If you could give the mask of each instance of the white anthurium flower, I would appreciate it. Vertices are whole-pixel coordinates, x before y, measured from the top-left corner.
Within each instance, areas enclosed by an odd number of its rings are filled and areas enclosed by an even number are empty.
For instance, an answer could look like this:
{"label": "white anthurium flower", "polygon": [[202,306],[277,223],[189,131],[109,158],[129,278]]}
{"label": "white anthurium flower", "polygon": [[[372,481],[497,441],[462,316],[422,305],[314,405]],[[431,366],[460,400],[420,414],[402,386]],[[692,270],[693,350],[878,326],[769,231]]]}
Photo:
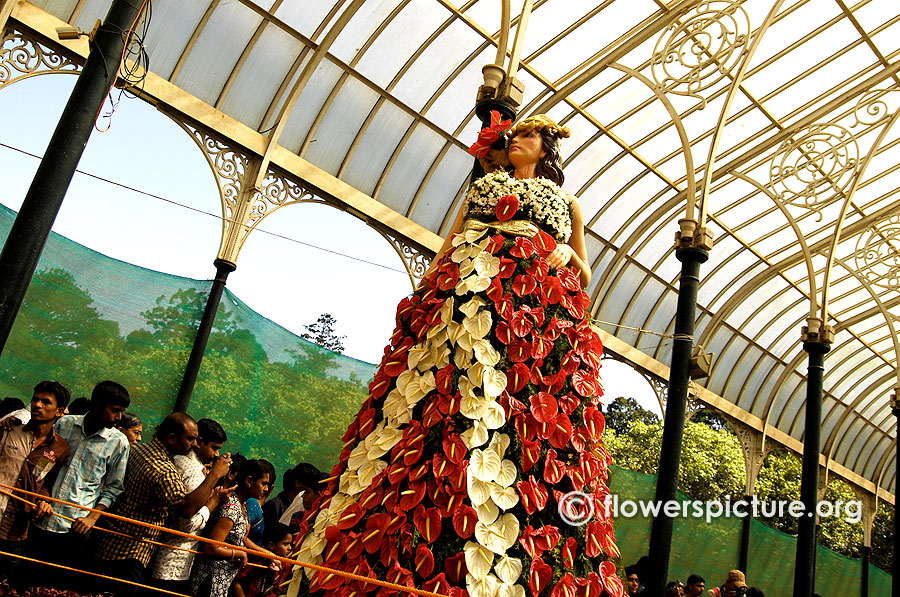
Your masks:
{"label": "white anthurium flower", "polygon": [[501,487],[506,488],[511,487],[516,480],[517,476],[517,470],[513,461],[506,459],[502,460],[500,470],[494,480]]}
{"label": "white anthurium flower", "polygon": [[499,578],[503,583],[512,584],[516,582],[520,577],[523,565],[521,559],[517,558],[512,558],[504,554],[495,565],[494,570]]}
{"label": "white anthurium flower", "polygon": [[473,395],[462,396],[460,403],[460,413],[469,419],[478,420],[482,419],[487,413],[491,403],[482,397]]}
{"label": "white anthurium flower", "polygon": [[501,457],[504,456],[507,449],[510,443],[510,439],[509,436],[503,433],[492,434],[491,440],[489,444],[489,448],[497,452]]}
{"label": "white anthurium flower", "polygon": [[[487,231],[486,229],[480,230],[474,229],[470,229],[465,231],[465,241],[468,243],[475,243],[484,236]],[[485,248],[489,239],[485,239],[477,245],[483,250],[484,246]]]}
{"label": "white anthurium flower", "polygon": [[408,351],[407,364],[408,369],[415,369],[421,359],[427,352],[427,347],[422,343],[421,343],[414,346]]}
{"label": "white anthurium flower", "polygon": [[406,398],[397,388],[391,390],[385,398],[382,408],[384,414],[388,419],[398,417],[407,409],[408,405]]}
{"label": "white anthurium flower", "polygon": [[475,390],[480,386],[474,383],[468,374],[462,375],[458,378],[457,387],[462,397],[480,398]]}
{"label": "white anthurium flower", "polygon": [[464,369],[470,366],[472,361],[472,351],[457,345],[454,355],[454,362],[457,368]]}
{"label": "white anthurium flower", "polygon": [[496,483],[491,483],[491,500],[503,511],[509,510],[515,506],[519,501],[519,496],[514,487],[502,487]]}
{"label": "white anthurium flower", "polygon": [[473,350],[476,360],[480,363],[487,366],[494,367],[499,363],[500,355],[498,351],[494,349],[489,340],[485,339],[479,339],[473,345]]}
{"label": "white anthurium flower", "polygon": [[475,420],[473,426],[462,433],[460,436],[467,447],[471,449],[479,447],[485,444],[488,440],[488,429],[480,420]]}
{"label": "white anthurium flower", "polygon": [[488,401],[488,405],[481,419],[487,428],[492,430],[501,428],[506,423],[506,417],[504,409],[496,401]]}
{"label": "white anthurium flower", "polygon": [[443,344],[448,340],[447,329],[447,324],[442,322],[429,329],[426,335],[426,339],[430,341],[433,344]]}
{"label": "white anthurium flower", "polygon": [[397,376],[395,383],[395,386],[398,391],[405,396],[407,392],[407,387],[410,382],[415,374],[415,372],[411,369],[406,369]]}
{"label": "white anthurium flower", "polygon": [[492,278],[498,274],[500,270],[500,259],[486,251],[477,255],[473,260],[474,266],[479,275]]}
{"label": "white anthurium flower", "polygon": [[478,293],[485,291],[489,287],[492,282],[492,278],[482,275],[477,274],[469,277],[468,280],[472,280],[471,287],[471,291]]}
{"label": "white anthurium flower", "polygon": [[429,370],[422,374],[416,374],[413,381],[411,381],[407,387],[408,393],[406,397],[407,401],[410,405],[415,405],[430,392],[435,389],[436,385],[434,373]]}
{"label": "white anthurium flower", "polygon": [[347,470],[341,475],[339,486],[339,491],[348,495],[356,495],[364,489],[360,484],[358,471],[352,470]]}
{"label": "white anthurium flower", "polygon": [[498,518],[494,523],[488,524],[478,521],[475,528],[475,536],[479,544],[485,547],[497,555],[504,555],[506,551],[516,543],[519,533],[519,523],[517,518],[511,513],[506,513]]}
{"label": "white anthurium flower", "polygon": [[359,476],[358,482],[361,488],[360,490],[349,494],[354,495],[369,487],[373,479],[384,470],[388,466],[386,462],[380,459],[378,460],[372,460],[361,466],[358,472]]}
{"label": "white anthurium flower", "polygon": [[[463,326],[475,340],[485,338],[491,330],[492,320],[491,314],[488,310],[483,310],[472,317],[468,317],[463,320]],[[483,291],[486,287],[481,289]]]}
{"label": "white anthurium flower", "polygon": [[485,482],[493,482],[500,471],[501,467],[501,459],[497,453],[492,450],[475,449],[471,452],[468,470],[475,478]]}
{"label": "white anthurium flower", "polygon": [[467,375],[473,381],[473,385],[478,389],[477,393],[482,394],[481,387],[483,383],[484,372],[486,366],[478,362],[474,362],[469,368]]}
{"label": "white anthurium flower", "polygon": [[436,358],[434,368],[441,369],[445,367],[449,364],[451,355],[451,349],[446,344],[442,342],[438,349]]}
{"label": "white anthurium flower", "polygon": [[469,541],[464,545],[465,560],[468,572],[473,578],[480,579],[486,577],[490,572],[494,559],[494,555],[491,551],[475,542]]}
{"label": "white anthurium flower", "polygon": [[[459,265],[459,274],[461,278],[465,278],[476,272],[474,260],[470,258],[466,258],[461,261]],[[462,247],[461,248],[456,250],[460,250]]]}
{"label": "white anthurium flower", "polygon": [[368,448],[364,442],[360,442],[351,452],[347,462],[347,471],[355,471],[366,462],[369,460],[368,453]]}
{"label": "white anthurium flower", "polygon": [[451,240],[451,244],[453,247],[457,247],[467,242],[465,238],[464,234],[458,233],[453,236]]}
{"label": "white anthurium flower", "polygon": [[466,574],[466,586],[469,597],[496,597],[500,584],[499,580],[491,574],[487,574],[484,578],[478,579],[470,574]]}
{"label": "white anthurium flower", "polygon": [[482,378],[484,391],[486,396],[493,399],[500,396],[507,386],[507,379],[506,374],[502,371],[497,370],[492,367],[486,367]]}
{"label": "white anthurium flower", "polygon": [[324,534],[320,535],[311,533],[305,537],[302,543],[300,552],[306,555],[309,559],[300,561],[311,562],[317,557],[321,560],[321,554],[324,550],[327,544]]}
{"label": "white anthurium flower", "polygon": [[459,306],[459,310],[467,317],[474,317],[488,302],[477,295]]}
{"label": "white anthurium flower", "polygon": [[457,284],[454,290],[455,295],[462,296],[471,292],[475,284],[474,278],[470,276],[470,277],[460,280]]}
{"label": "white anthurium flower", "polygon": [[477,506],[487,502],[490,498],[490,484],[474,477],[469,470],[467,473],[467,493],[473,505]]}
{"label": "white anthurium flower", "polygon": [[523,586],[509,583],[501,583],[495,597],[525,597],[525,590]]}
{"label": "white anthurium flower", "polygon": [[382,427],[369,435],[365,442],[368,447],[368,452],[369,460],[374,460],[379,458],[389,451],[402,439],[403,433],[398,426],[387,425]]}
{"label": "white anthurium flower", "polygon": [[464,330],[458,322],[451,320],[447,322],[446,333],[447,331],[447,340],[450,344],[455,345],[457,344],[458,335]]}
{"label": "white anthurium flower", "polygon": [[479,521],[485,524],[491,524],[496,521],[500,514],[500,510],[496,504],[489,498],[485,503],[475,507],[477,515]]}
{"label": "white anthurium flower", "polygon": [[471,353],[472,351],[472,346],[475,339],[471,335],[463,326],[457,335],[455,342],[455,345],[459,348],[461,348]]}

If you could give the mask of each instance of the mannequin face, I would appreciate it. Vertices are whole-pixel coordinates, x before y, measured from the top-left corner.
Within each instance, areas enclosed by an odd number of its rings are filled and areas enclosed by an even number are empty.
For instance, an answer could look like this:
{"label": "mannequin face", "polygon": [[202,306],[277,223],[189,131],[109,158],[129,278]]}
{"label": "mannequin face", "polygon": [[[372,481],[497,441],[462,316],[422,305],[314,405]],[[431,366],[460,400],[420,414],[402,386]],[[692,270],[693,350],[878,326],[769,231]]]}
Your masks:
{"label": "mannequin face", "polygon": [[530,164],[537,164],[541,158],[546,154],[543,148],[543,141],[540,133],[537,129],[530,131],[523,131],[512,138],[509,145],[508,152],[510,163],[517,168]]}

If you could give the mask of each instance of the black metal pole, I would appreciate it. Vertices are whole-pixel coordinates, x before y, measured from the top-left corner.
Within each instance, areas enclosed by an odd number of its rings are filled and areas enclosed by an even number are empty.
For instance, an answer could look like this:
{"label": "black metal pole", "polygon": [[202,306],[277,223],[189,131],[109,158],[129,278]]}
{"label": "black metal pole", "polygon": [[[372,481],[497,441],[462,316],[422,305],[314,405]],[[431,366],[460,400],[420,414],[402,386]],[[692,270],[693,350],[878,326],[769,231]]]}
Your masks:
{"label": "black metal pole", "polygon": [[819,341],[808,341],[803,343],[804,350],[809,354],[808,365],[803,457],[802,463],[800,497],[805,511],[799,520],[793,597],[811,597],[814,585],[816,546],[816,505],[818,498],[818,489],[821,419],[824,369],[824,356],[830,349],[830,344]]}
{"label": "black metal pole", "polygon": [[[511,104],[499,99],[487,99],[476,104],[475,111],[484,128],[489,126],[491,121],[491,111],[496,110],[501,114],[501,120],[510,119],[514,121],[516,117],[516,113],[515,109]],[[470,182],[473,182],[486,174],[479,160],[476,157]],[[502,134],[493,147],[497,149],[502,149],[506,147],[506,142]]]}
{"label": "black metal pole", "polygon": [[749,505],[753,497],[748,495],[744,499],[748,505],[745,510],[746,514],[742,520],[742,525],[740,547],[738,569],[742,571],[746,575],[748,571],[750,531],[751,531],[752,509]]}
{"label": "black metal pole", "polygon": [[129,31],[140,15],[142,4],[141,0],[114,0],[104,23],[97,31],[90,53],[78,78],[0,254],[0,354],[4,348],[50,232],[76,168],[93,129],[96,117],[117,75],[120,61],[124,51],[125,32]]}
{"label": "black metal pole", "polygon": [[869,591],[869,563],[871,550],[871,546],[863,546],[862,551],[861,597],[868,597]]}
{"label": "black metal pole", "polygon": [[226,283],[228,275],[236,269],[236,264],[217,258],[214,262],[216,269],[216,274],[211,286],[208,299],[200,322],[192,349],[174,407],[172,412],[186,412],[190,401],[217,312]]}
{"label": "black metal pole", "polygon": [[[690,378],[689,374],[696,314],[696,304],[700,265],[708,259],[708,251],[695,247],[676,248],[675,255],[682,263],[675,321],[671,365],[655,499],[662,504],[676,499],[686,403]],[[668,572],[674,520],[661,513],[653,519],[649,552],[651,578],[647,585],[648,595],[663,595]]]}

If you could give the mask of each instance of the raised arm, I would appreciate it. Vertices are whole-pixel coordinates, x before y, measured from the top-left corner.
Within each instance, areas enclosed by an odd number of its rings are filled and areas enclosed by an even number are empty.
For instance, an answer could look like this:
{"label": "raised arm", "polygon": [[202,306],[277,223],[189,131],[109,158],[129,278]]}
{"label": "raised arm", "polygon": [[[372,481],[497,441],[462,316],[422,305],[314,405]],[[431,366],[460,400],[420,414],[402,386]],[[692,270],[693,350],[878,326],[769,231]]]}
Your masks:
{"label": "raised arm", "polygon": [[550,266],[556,268],[563,266],[570,266],[579,270],[582,289],[588,286],[591,278],[591,269],[588,263],[584,234],[584,220],[579,200],[575,196],[569,195],[571,209],[572,231],[568,244],[559,244],[555,250],[548,256],[547,261]]}

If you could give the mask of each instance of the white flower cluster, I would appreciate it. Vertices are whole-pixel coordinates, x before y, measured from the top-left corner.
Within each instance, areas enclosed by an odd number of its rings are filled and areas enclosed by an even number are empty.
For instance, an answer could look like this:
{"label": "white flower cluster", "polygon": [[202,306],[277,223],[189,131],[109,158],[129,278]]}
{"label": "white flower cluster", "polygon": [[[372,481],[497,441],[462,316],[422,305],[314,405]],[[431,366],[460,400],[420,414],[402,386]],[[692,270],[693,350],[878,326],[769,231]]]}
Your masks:
{"label": "white flower cluster", "polygon": [[519,180],[502,170],[498,170],[477,180],[471,185],[467,194],[465,207],[467,216],[483,220],[495,219],[495,208],[500,198],[505,195],[515,195],[519,200],[518,216],[514,219],[525,219],[552,231],[557,241],[567,243],[572,231],[570,204],[568,197],[556,184],[545,178]]}

